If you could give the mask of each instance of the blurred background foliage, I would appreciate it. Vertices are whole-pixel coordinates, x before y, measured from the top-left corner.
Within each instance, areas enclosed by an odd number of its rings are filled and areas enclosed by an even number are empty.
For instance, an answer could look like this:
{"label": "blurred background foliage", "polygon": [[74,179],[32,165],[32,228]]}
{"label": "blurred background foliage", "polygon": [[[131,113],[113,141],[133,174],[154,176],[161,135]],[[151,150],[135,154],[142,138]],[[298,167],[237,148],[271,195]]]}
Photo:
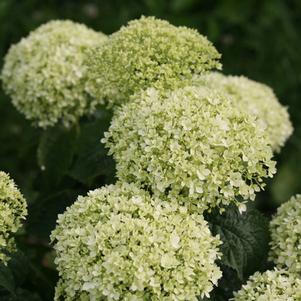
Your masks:
{"label": "blurred background foliage", "polygon": [[[208,37],[222,54],[223,71],[227,74],[244,75],[272,86],[283,105],[288,106],[295,132],[277,158],[278,164],[278,174],[268,184],[266,191],[258,196],[260,210],[267,216],[281,203],[285,201],[292,195],[301,191],[301,114],[301,103],[299,103],[301,84],[301,0],[246,0],[242,1],[228,0],[97,0],[0,0],[0,68],[3,63],[3,58],[10,45],[17,42],[42,23],[55,19],[70,19],[87,25],[108,34],[117,30],[129,20],[145,15],[152,15],[166,19],[176,25],[184,25],[195,28]],[[110,112],[101,112],[97,115],[81,121],[81,126],[67,131],[59,127],[45,131],[33,128],[13,107],[0,88],[0,169],[10,173],[17,183],[28,200],[30,214],[24,231],[18,239],[20,248],[32,260],[24,262],[24,253],[17,254],[10,263],[11,268],[0,267],[0,300],[52,300],[53,288],[57,276],[53,268],[53,255],[48,243],[48,237],[55,224],[56,216],[75,200],[78,194],[114,181],[114,164],[101,145],[99,141],[110,120]],[[215,300],[226,300],[219,297]]]}

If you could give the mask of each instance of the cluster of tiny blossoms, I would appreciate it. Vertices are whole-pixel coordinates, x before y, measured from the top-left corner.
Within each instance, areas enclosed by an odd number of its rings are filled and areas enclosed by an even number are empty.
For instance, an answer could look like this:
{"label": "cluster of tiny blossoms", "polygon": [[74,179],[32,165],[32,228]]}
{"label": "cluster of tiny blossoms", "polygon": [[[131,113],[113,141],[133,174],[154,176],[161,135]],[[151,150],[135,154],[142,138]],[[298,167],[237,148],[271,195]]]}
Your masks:
{"label": "cluster of tiny blossoms", "polygon": [[107,37],[101,33],[98,33],[88,28],[84,25],[78,24],[71,21],[52,21],[34,30],[30,35],[11,47],[5,59],[2,74],[2,78],[5,90],[11,96],[12,101],[16,108],[37,125],[44,128],[55,124],[60,120],[67,125],[74,122],[81,116],[89,113],[93,111],[98,102],[87,93],[86,80],[85,52],[90,48],[96,45],[100,45]]}
{"label": "cluster of tiny blossoms", "polygon": [[272,176],[275,172],[275,162],[271,160],[272,156],[271,148],[267,144],[264,132],[256,123],[256,118],[242,113],[233,103],[231,99],[204,87],[198,86],[189,86],[172,91],[163,96],[156,90],[151,88],[134,96],[131,101],[116,111],[109,129],[102,141],[109,148],[117,163],[117,174],[120,180],[137,183],[142,187],[151,190],[155,196],[162,197],[166,196],[170,198],[193,203],[203,210],[218,206],[222,207],[233,202],[238,203],[237,198],[241,197],[246,200],[255,198],[255,193],[264,186],[263,179]]}
{"label": "cluster of tiny blossoms", "polygon": [[146,88],[151,87],[164,90],[181,86],[191,79],[193,75],[197,75],[214,68],[221,68],[219,61],[220,55],[212,44],[203,36],[199,34],[196,30],[185,27],[177,27],[172,25],[166,21],[160,20],[153,17],[143,17],[138,20],[130,21],[128,25],[123,27],[109,38],[105,44],[98,49],[92,49],[89,60],[89,84],[90,92],[98,98],[106,97],[110,106],[126,102],[132,94]]}
{"label": "cluster of tiny blossoms", "polygon": [[0,172],[0,263],[6,264],[9,259],[9,255],[8,254],[15,250],[15,243],[12,234],[16,232],[21,226],[22,220],[24,220],[27,213],[27,208],[25,200],[12,179],[10,179],[9,175],[1,171]]}
{"label": "cluster of tiny blossoms", "polygon": [[222,275],[215,261],[221,257],[217,247],[221,244],[219,238],[211,235],[208,225],[201,215],[188,212],[187,207],[181,205],[177,202],[166,202],[153,198],[145,191],[139,189],[134,184],[119,183],[89,192],[87,196],[81,197],[58,218],[58,224],[52,235],[57,254],[56,261],[60,276],[60,280],[57,287],[55,300],[119,300],[130,301],[147,300],[160,301],[183,300],[198,301],[197,296],[207,296]]}
{"label": "cluster of tiny blossoms", "polygon": [[267,271],[261,274],[262,273],[257,272],[252,276],[250,278],[246,284],[242,286],[242,289],[234,294],[233,301],[297,301],[301,300],[301,280],[294,275],[284,270],[276,270]]}
{"label": "cluster of tiny blossoms", "polygon": [[197,78],[197,82],[213,89],[219,89],[223,93],[233,97],[239,107],[247,113],[258,117],[258,127],[266,128],[267,136],[273,150],[279,152],[281,147],[283,146],[285,142],[292,133],[293,129],[288,114],[287,109],[280,104],[272,89],[266,85],[254,81],[242,76],[226,76],[217,72],[212,72]]}
{"label": "cluster of tiny blossoms", "polygon": [[[148,300],[161,301],[197,301],[199,297],[207,297],[221,276],[221,272],[215,261],[221,258],[219,251],[220,239],[212,235],[201,213],[216,207],[222,208],[234,202],[243,211],[247,200],[255,198],[255,194],[264,187],[264,179],[275,174],[275,163],[272,159],[273,151],[278,151],[293,131],[287,111],[279,102],[270,88],[243,77],[227,77],[217,73],[205,73],[220,68],[220,55],[211,43],[196,31],[185,27],[178,27],[152,17],[143,17],[130,23],[109,37],[71,21],[53,21],[41,26],[10,49],[6,57],[1,77],[5,88],[16,108],[37,125],[44,128],[52,126],[61,121],[67,126],[77,121],[81,116],[94,112],[98,105],[106,103],[110,107],[117,106],[110,128],[102,142],[106,144],[117,163],[117,184],[90,191],[87,196],[81,197],[58,218],[58,224],[51,236],[57,254],[56,262],[60,276],[54,300],[77,301],[119,300],[132,301]],[[301,272],[300,253],[300,195],[282,206],[271,223],[272,240],[271,257],[280,268],[286,266],[290,271],[276,270],[254,274],[234,297],[234,301],[290,301],[301,300],[300,278],[296,279],[290,272]],[[8,253],[14,250],[14,241],[11,235],[18,230],[26,214],[26,202],[7,174],[0,171],[0,261],[7,263]]]}
{"label": "cluster of tiny blossoms", "polygon": [[272,238],[271,243],[270,259],[274,261],[277,265],[281,267],[285,267],[289,269],[289,271],[299,273],[301,276],[301,195],[296,195],[298,196],[293,197],[287,202],[281,205],[278,209],[277,213],[272,220],[270,224],[271,238]]}

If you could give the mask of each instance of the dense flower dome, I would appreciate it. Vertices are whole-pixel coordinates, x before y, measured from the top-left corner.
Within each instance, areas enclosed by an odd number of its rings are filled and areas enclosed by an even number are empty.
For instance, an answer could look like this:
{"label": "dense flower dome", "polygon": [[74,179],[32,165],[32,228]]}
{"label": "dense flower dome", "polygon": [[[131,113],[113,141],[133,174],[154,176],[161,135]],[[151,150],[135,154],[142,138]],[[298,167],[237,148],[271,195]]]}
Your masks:
{"label": "dense flower dome", "polygon": [[104,34],[95,32],[84,25],[78,24],[71,21],[51,21],[34,30],[30,35],[11,47],[5,58],[2,76],[4,88],[11,97],[13,103],[18,110],[40,127],[52,126],[60,120],[67,125],[74,122],[82,115],[92,112],[99,101],[93,98],[87,93],[86,80],[85,52],[92,47],[99,45],[107,38]]}
{"label": "dense flower dome", "polygon": [[241,198],[246,200],[255,198],[255,193],[264,186],[263,178],[272,177],[275,172],[275,162],[271,160],[272,152],[263,131],[257,124],[255,118],[243,113],[233,105],[231,99],[212,90],[199,86],[195,87],[191,86],[172,91],[163,96],[156,90],[151,88],[134,96],[131,101],[118,110],[113,118],[111,125],[102,142],[108,147],[117,164],[117,176],[122,180],[129,182],[135,182],[143,188],[151,191],[156,196],[190,202],[198,205],[199,209],[205,209],[218,206],[222,207],[234,202],[239,206],[244,207]]}
{"label": "dense flower dome", "polygon": [[150,87],[154,87],[158,89],[167,89],[174,88],[180,85],[191,79],[193,75],[200,74],[207,70],[221,67],[219,61],[220,55],[212,44],[206,38],[193,29],[185,27],[177,27],[172,25],[166,21],[160,20],[153,17],[143,17],[138,20],[130,21],[127,26],[123,27],[109,38],[106,43],[99,48],[91,51],[89,62],[90,93],[99,98],[106,96],[110,106],[126,102],[132,94],[140,90]]}
{"label": "dense flower dome", "polygon": [[263,273],[256,272],[255,274],[250,277],[246,284],[242,286],[242,289],[234,294],[233,301],[301,301],[301,279],[297,278],[295,275],[291,274],[284,270],[276,270],[267,271]]}
{"label": "dense flower dome", "polygon": [[250,114],[258,117],[259,126],[265,128],[273,150],[279,152],[281,148],[292,133],[293,129],[287,109],[280,104],[272,89],[266,85],[249,79],[243,76],[226,76],[217,72],[212,72],[198,78],[200,82],[211,88],[220,89],[222,93],[227,93],[237,101],[237,103],[241,109]]}
{"label": "dense flower dome", "polygon": [[293,197],[287,202],[283,204],[278,208],[277,213],[273,218],[270,224],[271,238],[271,245],[270,258],[273,262],[282,267],[287,267],[290,271],[299,273],[301,276],[301,195],[297,195]]}
{"label": "dense flower dome", "polygon": [[197,296],[208,296],[213,287],[221,276],[221,272],[215,262],[221,255],[217,247],[221,244],[218,236],[214,237],[210,232],[208,225],[201,215],[189,213],[187,207],[182,206],[175,202],[166,202],[151,198],[148,193],[138,188],[133,184],[119,183],[91,191],[84,197],[80,196],[76,202],[62,215],[58,219],[58,224],[52,235],[57,256],[55,261],[57,265],[60,277],[56,290],[55,300],[111,300],[122,300],[126,301],[135,300],[183,300],[197,301]]}
{"label": "dense flower dome", "polygon": [[9,259],[9,254],[15,250],[15,243],[14,239],[12,235],[20,228],[24,219],[27,214],[27,207],[26,202],[24,198],[9,175],[1,171],[0,172],[0,263],[6,264]]}

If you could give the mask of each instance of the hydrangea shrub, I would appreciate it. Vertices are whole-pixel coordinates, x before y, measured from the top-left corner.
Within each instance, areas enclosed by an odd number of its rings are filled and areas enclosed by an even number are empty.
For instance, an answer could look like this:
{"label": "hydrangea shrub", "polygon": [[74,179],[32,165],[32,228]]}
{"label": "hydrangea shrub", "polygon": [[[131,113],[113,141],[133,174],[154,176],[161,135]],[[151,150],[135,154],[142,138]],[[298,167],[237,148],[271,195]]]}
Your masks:
{"label": "hydrangea shrub", "polygon": [[287,272],[288,271],[275,269],[276,270],[269,270],[263,273],[257,272],[253,275],[250,278],[245,285],[243,285],[241,290],[235,293],[232,301],[296,301],[301,300],[301,279],[295,275]]}
{"label": "hydrangea shrub", "polygon": [[266,129],[267,134],[270,143],[273,150],[279,152],[281,147],[285,144],[286,140],[291,136],[293,129],[288,114],[287,109],[280,104],[272,89],[266,85],[249,79],[243,76],[226,76],[220,73],[212,72],[196,79],[197,82],[213,89],[221,90],[221,93],[229,95],[236,101],[238,106],[244,111],[253,116],[257,116],[258,120],[258,126]]}
{"label": "hydrangea shrub", "polygon": [[217,248],[221,243],[218,237],[212,236],[207,223],[202,216],[194,213],[190,214],[185,206],[180,205],[176,202],[166,202],[153,198],[146,192],[138,188],[133,184],[118,183],[88,192],[87,196],[79,198],[64,214],[59,216],[57,227],[52,235],[57,255],[56,262],[61,278],[56,290],[56,301],[62,296],[64,300],[187,300],[198,300],[196,296],[208,296],[213,287],[221,276],[221,272],[215,262],[221,256]]}
{"label": "hydrangea shrub", "polygon": [[9,253],[15,251],[15,241],[13,235],[15,233],[21,228],[22,222],[25,218],[27,214],[27,207],[26,202],[23,196],[9,175],[2,171],[0,171],[0,263],[6,264],[9,259]]}
{"label": "hydrangea shrub", "polygon": [[[30,214],[22,237],[18,240],[19,252],[13,253],[16,249],[14,235],[27,215],[26,202],[10,177],[0,171],[0,300],[110,301],[195,301],[199,300],[268,301],[301,301],[301,269],[300,194],[281,206],[269,225],[270,211],[265,215],[250,202],[276,172],[273,155],[280,150],[293,131],[287,108],[283,107],[269,87],[244,77],[222,75],[212,71],[221,68],[220,55],[211,42],[195,30],[151,17],[140,17],[109,36],[72,21],[51,21],[39,27],[8,50],[1,76],[3,86],[16,108],[42,130],[34,131],[34,137],[24,134],[27,140],[38,138],[28,150],[38,146],[37,157],[40,170],[25,171],[22,183],[30,204]],[[20,130],[13,120],[9,133]],[[10,171],[18,170],[20,162],[16,159]],[[116,161],[116,174],[113,160],[107,156],[105,146]],[[20,170],[26,169],[32,162],[29,157]]]}
{"label": "hydrangea shrub", "polygon": [[293,272],[297,273],[301,276],[301,195],[295,195],[290,200],[283,204],[279,207],[276,214],[273,218],[270,224],[271,238],[272,238],[271,243],[270,259],[276,264],[281,267],[286,268]]}
{"label": "hydrangea shrub", "polygon": [[32,32],[18,43],[12,46],[5,58],[2,73],[2,79],[5,91],[11,96],[13,103],[19,111],[23,113],[27,119],[31,120],[37,125],[44,128],[52,126],[62,119],[64,124],[68,125],[77,121],[79,117],[94,111],[99,101],[91,96],[88,92],[86,80],[87,72],[87,67],[85,63],[85,52],[92,47],[102,44],[108,38],[103,34],[89,29],[84,25],[68,21],[51,21],[42,25]]}
{"label": "hydrangea shrub", "polygon": [[272,177],[275,172],[275,163],[272,159],[272,153],[263,129],[257,126],[256,118],[242,113],[233,103],[232,99],[205,87],[197,86],[189,86],[172,91],[163,97],[157,90],[152,88],[134,96],[130,102],[117,111],[103,140],[116,161],[118,178],[128,182],[134,182],[146,189],[150,189],[156,196],[165,197],[195,204],[202,210],[215,207],[220,207],[234,203],[240,206],[239,198],[246,200],[255,198],[255,193],[264,187],[264,178]]}
{"label": "hydrangea shrub", "polygon": [[111,106],[126,102],[132,94],[146,88],[151,87],[164,90],[180,86],[191,79],[193,75],[201,74],[206,71],[215,68],[219,69],[221,65],[219,62],[220,55],[212,44],[207,39],[195,30],[185,27],[177,27],[172,25],[166,21],[150,17],[142,17],[141,19],[132,21],[108,38],[106,43],[98,48],[91,49],[89,61],[90,92],[98,98],[106,97],[109,105]]}

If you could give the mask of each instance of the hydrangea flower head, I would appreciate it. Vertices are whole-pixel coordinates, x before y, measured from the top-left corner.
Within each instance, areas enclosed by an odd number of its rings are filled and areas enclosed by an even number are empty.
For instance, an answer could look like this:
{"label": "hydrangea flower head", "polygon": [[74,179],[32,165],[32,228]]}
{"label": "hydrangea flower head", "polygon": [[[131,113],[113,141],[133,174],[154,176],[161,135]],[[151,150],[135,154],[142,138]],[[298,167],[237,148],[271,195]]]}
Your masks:
{"label": "hydrangea flower head", "polygon": [[11,96],[13,103],[18,110],[40,127],[52,126],[60,120],[67,125],[74,122],[81,116],[93,111],[98,102],[88,94],[86,84],[86,75],[85,54],[88,49],[102,43],[107,38],[104,34],[95,32],[84,25],[78,24],[71,21],[50,21],[30,33],[28,37],[24,38],[18,43],[12,46],[5,58],[4,67],[2,71],[2,79],[5,91]]}
{"label": "hydrangea flower head", "polygon": [[62,297],[65,301],[78,300],[122,300],[126,301],[135,300],[186,300],[197,301],[197,295],[207,296],[221,276],[221,272],[214,260],[221,258],[217,247],[221,244],[219,238],[211,235],[208,225],[201,215],[189,213],[187,207],[180,205],[176,202],[165,202],[158,199],[151,198],[147,192],[141,190],[132,184],[118,183],[88,192],[87,196],[81,197],[58,218],[58,224],[52,235],[57,255],[56,262],[59,272],[60,280],[56,289],[56,301]]}
{"label": "hydrangea flower head", "polygon": [[284,270],[276,270],[270,270],[263,273],[256,272],[255,274],[250,277],[246,284],[242,286],[242,289],[234,294],[233,301],[297,301],[301,300],[301,279],[290,273]]}
{"label": "hydrangea flower head", "polygon": [[212,72],[200,77],[202,83],[211,88],[220,89],[222,93],[227,93],[237,101],[237,105],[244,111],[250,114],[258,117],[259,126],[265,128],[273,150],[279,152],[281,147],[282,147],[287,139],[291,136],[293,129],[287,109],[280,104],[272,89],[266,85],[249,79],[243,76],[226,76],[217,72]]}
{"label": "hydrangea flower head", "polygon": [[0,263],[6,264],[9,259],[9,254],[15,250],[15,242],[12,236],[21,226],[22,222],[27,214],[27,207],[26,202],[24,198],[9,175],[1,171],[0,172]]}
{"label": "hydrangea flower head", "polygon": [[267,177],[272,177],[275,172],[275,162],[271,160],[272,152],[262,129],[257,126],[256,119],[243,113],[233,104],[232,100],[205,87],[197,86],[187,86],[164,94],[164,96],[152,87],[134,96],[132,100],[116,111],[109,129],[102,141],[110,150],[117,163],[117,176],[124,181],[138,183],[141,187],[152,191],[155,196],[181,200],[195,204],[201,209],[226,206],[233,202],[240,206],[238,199],[254,199],[255,193],[264,186],[263,179]]}
{"label": "hydrangea flower head", "polygon": [[296,195],[287,202],[281,205],[278,209],[276,214],[272,220],[270,224],[271,238],[271,245],[270,258],[273,262],[281,267],[287,267],[291,272],[295,272],[301,274],[301,195]]}
{"label": "hydrangea flower head", "polygon": [[122,27],[118,32],[114,33],[102,47],[91,51],[89,73],[91,93],[99,97],[106,96],[110,106],[126,102],[130,95],[140,90],[150,87],[154,87],[158,89],[169,89],[178,86],[191,79],[193,75],[200,74],[208,70],[221,67],[219,61],[220,55],[212,44],[195,30],[184,27],[177,27],[172,25],[166,21],[160,20],[153,17],[143,17],[138,20],[130,21],[127,26]]}

